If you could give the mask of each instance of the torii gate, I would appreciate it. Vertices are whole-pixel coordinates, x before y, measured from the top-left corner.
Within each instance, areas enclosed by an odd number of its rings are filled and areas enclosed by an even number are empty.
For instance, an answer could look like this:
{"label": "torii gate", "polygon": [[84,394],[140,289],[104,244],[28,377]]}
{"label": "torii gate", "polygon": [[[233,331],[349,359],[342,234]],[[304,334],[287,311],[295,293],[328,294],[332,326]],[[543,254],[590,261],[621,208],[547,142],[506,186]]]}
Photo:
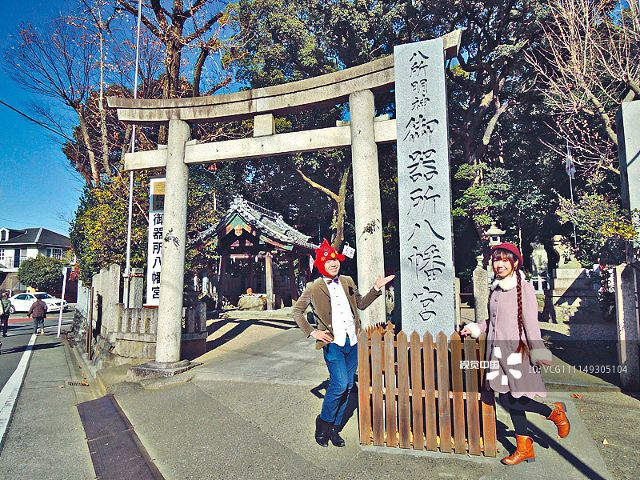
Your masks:
{"label": "torii gate", "polygon": [[[125,170],[140,170],[166,167],[166,179],[164,211],[164,235],[155,367],[169,369],[177,367],[180,359],[181,327],[186,229],[188,165],[292,154],[352,146],[352,160],[358,276],[358,283],[363,289],[368,287],[377,275],[384,275],[384,266],[377,144],[397,141],[396,119],[375,118],[374,91],[388,89],[395,83],[394,57],[391,55],[362,65],[312,78],[280,85],[221,95],[173,99],[137,99],[108,97],[108,106],[117,108],[118,118],[123,122],[140,125],[169,124],[167,148],[125,154]],[[274,132],[274,116],[326,105],[334,105],[347,101],[349,105],[350,123],[341,122],[335,127],[278,134]],[[190,123],[254,119],[254,137],[199,144],[190,140]],[[460,45],[461,30],[441,36],[444,58],[455,58]],[[363,324],[384,323],[385,307],[383,302],[375,302],[363,314]]]}

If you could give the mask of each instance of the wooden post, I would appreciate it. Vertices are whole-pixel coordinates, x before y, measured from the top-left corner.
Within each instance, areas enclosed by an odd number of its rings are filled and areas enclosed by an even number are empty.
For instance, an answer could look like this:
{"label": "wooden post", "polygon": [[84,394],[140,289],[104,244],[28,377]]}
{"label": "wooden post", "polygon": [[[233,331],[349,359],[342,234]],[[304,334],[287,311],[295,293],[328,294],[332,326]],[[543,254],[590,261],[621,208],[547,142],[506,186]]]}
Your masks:
{"label": "wooden post", "polygon": [[434,344],[432,336],[430,332],[426,332],[423,338],[423,364],[425,383],[425,402],[426,446],[427,450],[433,451],[437,451],[437,421],[436,412],[435,377],[434,352]]}
{"label": "wooden post", "polygon": [[423,373],[421,370],[421,354],[422,356],[420,337],[415,330],[410,337],[410,358],[411,380],[412,400],[411,398],[412,417],[413,448],[417,450],[424,450],[424,432],[423,421],[424,417],[423,400],[423,394],[422,383]]}
{"label": "wooden post", "polygon": [[394,335],[392,331],[387,331],[384,336],[384,383],[385,393],[384,397],[386,426],[386,443],[387,447],[395,447],[398,445],[397,432],[396,402],[396,381],[395,362],[394,339]]}
{"label": "wooden post", "polygon": [[366,331],[362,330],[358,337],[358,377],[359,409],[360,439],[360,444],[365,445],[370,445],[371,425],[371,399],[370,390],[371,386],[370,363],[370,353],[368,344],[369,342]]}
{"label": "wooden post", "polygon": [[265,272],[266,284],[267,306],[267,310],[274,310],[273,293],[273,262],[271,254],[267,252],[265,255]]}
{"label": "wooden post", "polygon": [[381,336],[379,331],[374,331],[371,337],[371,356],[372,366],[371,373],[372,395],[372,419],[373,441],[374,445],[381,446],[384,444],[384,425],[383,402],[383,394],[382,375],[383,371],[382,364],[382,359],[383,353]]}

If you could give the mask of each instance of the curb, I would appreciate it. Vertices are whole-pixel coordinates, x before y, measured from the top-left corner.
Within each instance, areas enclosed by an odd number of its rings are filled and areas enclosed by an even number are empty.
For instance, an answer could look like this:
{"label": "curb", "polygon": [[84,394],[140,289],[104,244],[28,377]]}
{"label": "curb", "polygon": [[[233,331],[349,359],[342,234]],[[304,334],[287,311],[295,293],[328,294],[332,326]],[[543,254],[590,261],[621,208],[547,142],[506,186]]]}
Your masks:
{"label": "curb", "polygon": [[83,372],[86,372],[92,380],[92,384],[97,396],[96,398],[106,395],[108,392],[108,388],[100,377],[99,370],[94,366],[89,363],[86,357],[86,354],[79,352],[76,346],[67,340],[67,343],[72,353],[74,359]]}

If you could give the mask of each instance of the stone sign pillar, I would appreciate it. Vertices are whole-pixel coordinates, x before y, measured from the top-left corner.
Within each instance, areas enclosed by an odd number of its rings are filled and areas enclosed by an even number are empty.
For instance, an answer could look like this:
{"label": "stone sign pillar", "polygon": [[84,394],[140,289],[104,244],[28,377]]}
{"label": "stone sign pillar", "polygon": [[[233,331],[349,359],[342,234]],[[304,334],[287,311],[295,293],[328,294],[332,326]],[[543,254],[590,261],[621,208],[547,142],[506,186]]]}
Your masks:
{"label": "stone sign pillar", "polygon": [[448,337],[455,329],[455,276],[453,260],[451,196],[448,149],[448,129],[443,40],[437,39],[394,47],[397,132],[400,258],[401,280],[402,330],[409,334],[416,330],[421,336],[428,331],[435,335],[442,330]]}
{"label": "stone sign pillar", "polygon": [[640,338],[636,296],[636,274],[632,265],[623,264],[615,267],[615,292],[618,339],[617,345],[619,364],[622,368],[620,374],[621,383],[625,390],[636,392],[640,390],[640,358],[638,342]]}
{"label": "stone sign pillar", "polygon": [[[630,211],[636,209],[640,209],[640,101],[635,101],[623,103],[617,114],[616,120],[618,139],[618,150],[620,170],[621,194],[624,208]],[[638,247],[638,242],[636,242],[636,247]]]}
{"label": "stone sign pillar", "polygon": [[624,102],[617,115],[617,120],[619,144],[618,144],[621,179],[621,190],[624,207],[629,210],[636,209],[640,209],[640,101]]}
{"label": "stone sign pillar", "polygon": [[162,271],[160,283],[160,297],[158,311],[158,321],[156,355],[156,362],[170,364],[180,361],[180,350],[182,323],[184,273],[186,234],[188,166],[184,163],[185,145],[190,136],[190,127],[185,121],[175,119],[169,121],[168,149],[166,173],[162,257]]}
{"label": "stone sign pillar", "polygon": [[[354,202],[358,275],[358,285],[362,292],[368,291],[373,285],[377,275],[384,276],[384,264],[378,155],[374,132],[374,122],[375,110],[373,93],[368,90],[353,93],[349,96],[354,197]],[[363,327],[386,323],[385,301],[376,301],[360,314]]]}

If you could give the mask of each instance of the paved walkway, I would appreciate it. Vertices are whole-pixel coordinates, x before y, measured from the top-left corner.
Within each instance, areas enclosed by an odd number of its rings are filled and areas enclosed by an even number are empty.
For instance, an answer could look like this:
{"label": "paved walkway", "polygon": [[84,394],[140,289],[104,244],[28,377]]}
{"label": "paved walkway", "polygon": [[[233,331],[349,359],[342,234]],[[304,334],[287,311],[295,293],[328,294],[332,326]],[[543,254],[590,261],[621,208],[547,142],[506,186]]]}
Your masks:
{"label": "paved walkway", "polygon": [[[629,468],[616,469],[617,477],[612,476],[599,452],[604,448],[597,440],[613,419],[626,418],[620,425],[628,425],[628,432],[608,437],[613,444],[628,438],[632,446],[626,450],[616,449],[633,456],[633,444],[639,437],[632,420],[637,401],[610,409],[599,421],[584,401],[571,398],[570,393],[554,392],[552,399],[561,398],[568,403],[573,433],[565,440],[557,440],[552,423],[540,418],[532,418],[538,459],[535,463],[509,467],[500,464],[498,459],[359,446],[356,420],[352,419],[344,430],[347,448],[320,448],[313,440],[313,421],[320,408],[326,374],[321,355],[299,332],[284,321],[265,319],[258,322],[235,320],[212,325],[210,339],[217,347],[200,359],[204,364],[180,376],[166,380],[147,380],[140,383],[126,383],[126,366],[99,371],[99,379],[110,389],[154,463],[166,479],[347,479],[448,478],[471,479],[619,479],[634,478],[633,459],[625,460]],[[86,368],[79,369],[75,358],[54,336],[38,337],[31,363],[0,460],[0,478],[93,479],[95,475],[81,422],[75,404],[94,398],[89,387],[76,386]],[[513,444],[508,417],[498,409],[501,456]]]}
{"label": "paved walkway", "polygon": [[[537,462],[510,468],[502,465],[496,459],[358,446],[357,420],[352,419],[343,432],[348,446],[342,449],[318,447],[313,440],[313,420],[320,409],[326,372],[320,353],[295,329],[284,330],[264,323],[243,325],[242,335],[229,339],[204,357],[205,363],[189,372],[181,379],[144,381],[140,384],[121,383],[125,372],[122,367],[103,372],[103,376],[165,478],[240,479],[252,478],[287,479],[292,478],[325,479],[329,477],[354,479],[419,477],[475,479],[511,479],[516,473],[520,479],[612,479],[568,393],[554,393],[552,400],[561,399],[567,403],[574,433],[564,441],[556,438],[554,425],[542,418],[534,419],[532,428],[536,438]],[[507,414],[499,409],[498,416],[501,435],[500,456],[514,443]],[[225,328],[221,326],[219,335],[225,335]]]}
{"label": "paved walkway", "polygon": [[81,386],[82,373],[72,358],[71,352],[62,339],[58,339],[53,335],[35,337],[30,363],[0,454],[0,477],[4,480],[23,480],[28,478],[54,480],[91,479],[95,477],[82,425],[76,407],[77,403],[94,398],[90,388]]}

